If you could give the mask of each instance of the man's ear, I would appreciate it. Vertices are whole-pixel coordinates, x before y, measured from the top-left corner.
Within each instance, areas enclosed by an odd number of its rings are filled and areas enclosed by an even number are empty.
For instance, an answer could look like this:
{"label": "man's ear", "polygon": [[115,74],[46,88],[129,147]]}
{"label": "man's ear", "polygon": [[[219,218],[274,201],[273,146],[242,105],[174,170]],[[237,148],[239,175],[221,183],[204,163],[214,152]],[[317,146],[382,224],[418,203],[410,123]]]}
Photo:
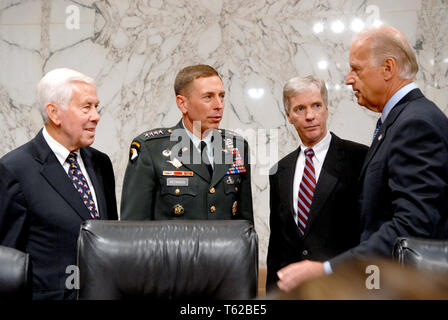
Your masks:
{"label": "man's ear", "polygon": [[291,116],[290,118],[290,113],[288,112],[286,112],[286,116],[290,124],[294,124],[292,122]]}
{"label": "man's ear", "polygon": [[50,121],[52,121],[55,125],[59,125],[61,123],[60,116],[60,112],[59,107],[52,103],[50,103],[46,105],[46,112]]}
{"label": "man's ear", "polygon": [[383,70],[383,74],[384,80],[388,81],[389,80],[393,78],[394,78],[394,76],[398,74],[399,70],[395,59],[389,57],[385,59],[382,66]]}
{"label": "man's ear", "polygon": [[187,98],[184,96],[179,94],[179,95],[176,96],[176,103],[179,109],[184,115],[186,114],[188,110],[187,105]]}

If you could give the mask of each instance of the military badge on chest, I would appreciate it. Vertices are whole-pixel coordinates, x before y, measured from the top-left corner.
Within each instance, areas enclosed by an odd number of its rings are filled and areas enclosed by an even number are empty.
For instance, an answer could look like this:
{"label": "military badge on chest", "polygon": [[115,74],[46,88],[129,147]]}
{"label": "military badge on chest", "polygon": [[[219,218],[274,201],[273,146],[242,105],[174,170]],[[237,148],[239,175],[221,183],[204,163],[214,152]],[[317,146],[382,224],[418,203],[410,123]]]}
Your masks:
{"label": "military badge on chest", "polygon": [[181,204],[177,204],[173,206],[173,212],[175,216],[179,216],[183,215],[185,210]]}
{"label": "military badge on chest", "polygon": [[246,169],[244,165],[244,162],[237,147],[234,147],[232,139],[228,138],[229,139],[225,139],[225,146],[227,147],[224,149],[233,154],[233,161],[232,165],[226,173],[227,174],[234,174],[246,172]]}

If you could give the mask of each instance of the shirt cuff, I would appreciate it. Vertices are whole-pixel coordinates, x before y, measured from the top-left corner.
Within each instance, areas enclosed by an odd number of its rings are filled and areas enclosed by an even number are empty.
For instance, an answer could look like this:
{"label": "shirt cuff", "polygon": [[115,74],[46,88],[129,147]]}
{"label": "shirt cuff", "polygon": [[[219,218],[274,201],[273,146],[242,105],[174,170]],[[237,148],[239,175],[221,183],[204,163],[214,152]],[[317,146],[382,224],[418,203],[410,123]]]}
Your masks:
{"label": "shirt cuff", "polygon": [[330,261],[325,261],[323,264],[323,265],[326,275],[329,275],[333,273],[333,271],[329,262]]}

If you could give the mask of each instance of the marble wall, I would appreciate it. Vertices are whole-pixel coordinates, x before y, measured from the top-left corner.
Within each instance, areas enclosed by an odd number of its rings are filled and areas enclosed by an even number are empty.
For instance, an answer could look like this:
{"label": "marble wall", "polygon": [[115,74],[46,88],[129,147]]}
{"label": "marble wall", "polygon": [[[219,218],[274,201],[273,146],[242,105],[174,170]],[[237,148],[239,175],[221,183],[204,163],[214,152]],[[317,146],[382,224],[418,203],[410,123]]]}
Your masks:
{"label": "marble wall", "polygon": [[357,105],[349,87],[344,85],[350,42],[355,33],[364,27],[379,23],[390,24],[400,28],[409,38],[416,50],[420,67],[417,82],[423,92],[448,114],[448,0],[239,0],[71,0],[0,0],[0,156],[30,140],[43,125],[35,106],[35,87],[40,78],[51,69],[64,66],[76,69],[95,78],[101,103],[100,110],[101,117],[94,146],[110,155],[116,172],[117,196],[120,200],[122,182],[128,158],[128,147],[133,137],[151,128],[174,125],[180,117],[174,98],[173,83],[176,73],[185,66],[204,62],[215,67],[222,76],[227,93],[226,106],[222,127],[242,132],[250,140],[254,162],[253,181],[255,224],[260,240],[260,265],[264,267],[269,233],[269,185],[265,169],[298,146],[298,135],[285,119],[281,98],[283,85],[289,77],[314,73],[326,79],[329,89],[330,108],[329,129],[344,138],[369,144],[377,116]]}

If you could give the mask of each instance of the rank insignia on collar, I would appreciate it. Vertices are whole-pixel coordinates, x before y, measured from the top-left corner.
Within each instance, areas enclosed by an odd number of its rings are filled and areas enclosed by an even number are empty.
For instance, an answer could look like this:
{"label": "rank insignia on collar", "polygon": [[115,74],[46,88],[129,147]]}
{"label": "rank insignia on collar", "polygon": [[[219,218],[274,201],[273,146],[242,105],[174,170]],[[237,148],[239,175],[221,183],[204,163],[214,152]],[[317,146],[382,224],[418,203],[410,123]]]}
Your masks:
{"label": "rank insignia on collar", "polygon": [[175,168],[179,169],[182,165],[182,163],[176,158],[172,159],[174,160],[167,160],[167,162],[171,163]]}
{"label": "rank insignia on collar", "polygon": [[171,155],[171,151],[172,150],[166,149],[162,151],[162,155],[166,157],[169,157]]}

